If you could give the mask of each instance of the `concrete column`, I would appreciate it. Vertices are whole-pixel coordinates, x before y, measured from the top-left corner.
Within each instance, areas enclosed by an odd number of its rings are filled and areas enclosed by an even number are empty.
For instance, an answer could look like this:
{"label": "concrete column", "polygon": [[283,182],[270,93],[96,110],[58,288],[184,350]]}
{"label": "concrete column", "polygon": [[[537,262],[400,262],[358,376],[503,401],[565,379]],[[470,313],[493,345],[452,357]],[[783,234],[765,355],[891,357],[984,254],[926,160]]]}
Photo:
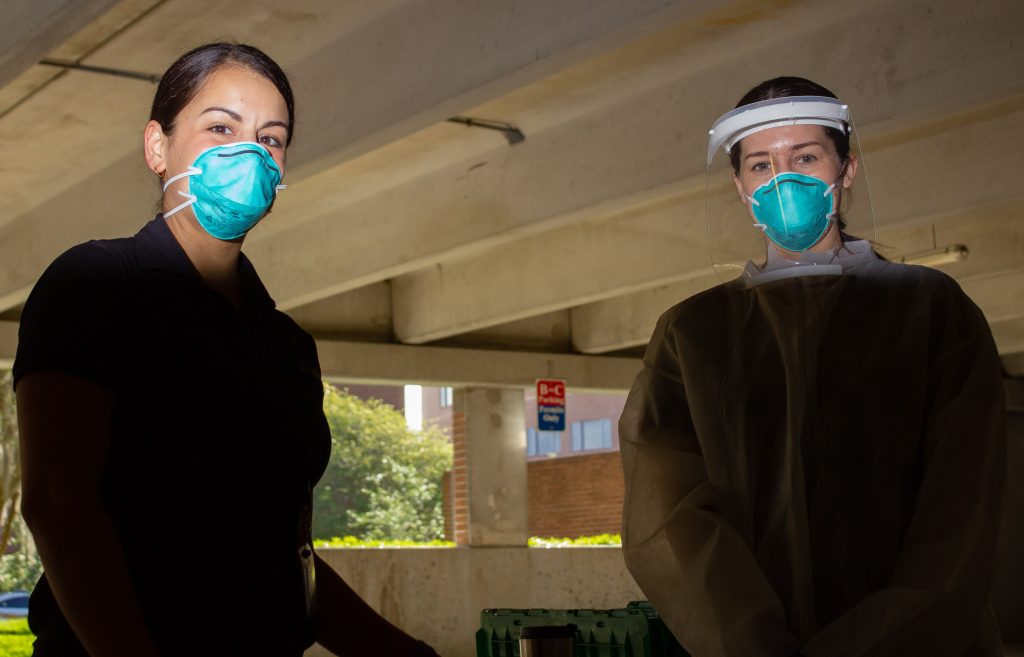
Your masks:
{"label": "concrete column", "polygon": [[455,389],[453,403],[453,494],[455,537],[456,544],[475,547],[490,546],[525,546],[528,535],[527,476],[524,435],[524,392],[519,388],[466,387]]}

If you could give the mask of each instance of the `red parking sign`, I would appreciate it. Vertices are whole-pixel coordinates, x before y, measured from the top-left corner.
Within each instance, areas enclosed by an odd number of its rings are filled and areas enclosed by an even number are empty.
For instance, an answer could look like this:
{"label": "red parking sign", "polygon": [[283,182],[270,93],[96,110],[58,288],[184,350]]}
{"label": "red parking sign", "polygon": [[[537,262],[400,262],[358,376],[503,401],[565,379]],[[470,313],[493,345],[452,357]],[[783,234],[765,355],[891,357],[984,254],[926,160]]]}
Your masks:
{"label": "red parking sign", "polygon": [[537,379],[537,388],[538,429],[542,431],[565,431],[565,395],[566,385],[564,380],[558,379]]}

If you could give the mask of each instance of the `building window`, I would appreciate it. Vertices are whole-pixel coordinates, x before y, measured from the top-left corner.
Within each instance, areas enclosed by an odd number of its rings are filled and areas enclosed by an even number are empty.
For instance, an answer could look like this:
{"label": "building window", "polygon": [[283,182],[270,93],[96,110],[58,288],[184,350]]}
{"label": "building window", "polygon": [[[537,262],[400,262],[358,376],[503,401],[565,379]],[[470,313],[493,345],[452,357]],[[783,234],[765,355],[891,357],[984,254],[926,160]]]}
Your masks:
{"label": "building window", "polygon": [[604,449],[610,449],[612,445],[612,428],[611,419],[605,417],[604,419],[592,420],[571,423],[572,451],[584,451]]}
{"label": "building window", "polygon": [[441,387],[439,390],[439,404],[441,408],[450,408],[453,404],[453,387]]}
{"label": "building window", "polygon": [[561,444],[561,432],[547,431],[539,431],[533,428],[527,428],[527,456],[538,456],[548,454],[556,454],[560,452]]}

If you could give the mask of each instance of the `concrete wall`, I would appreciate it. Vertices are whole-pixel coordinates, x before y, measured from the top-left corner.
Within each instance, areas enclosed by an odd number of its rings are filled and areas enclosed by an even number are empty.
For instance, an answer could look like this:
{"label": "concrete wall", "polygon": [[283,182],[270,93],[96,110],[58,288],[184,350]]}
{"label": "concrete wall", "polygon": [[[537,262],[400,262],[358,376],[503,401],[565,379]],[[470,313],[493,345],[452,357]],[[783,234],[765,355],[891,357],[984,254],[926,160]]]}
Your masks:
{"label": "concrete wall", "polygon": [[[625,606],[628,601],[646,599],[624,567],[620,549],[613,547],[557,549],[507,548],[370,549],[362,550],[322,549],[318,552],[372,606],[401,628],[433,645],[443,657],[475,657],[475,637],[481,609],[499,607],[524,608],[586,608],[605,609]],[[1024,643],[1021,639],[1021,581],[1003,578],[993,597],[1007,646],[1007,656],[1024,657]],[[315,645],[304,657],[327,657],[330,653]]]}
{"label": "concrete wall", "polygon": [[[479,614],[482,609],[497,607],[528,608],[621,608],[631,600],[644,599],[639,589],[627,572],[619,549],[612,547],[562,549],[522,548],[460,548],[418,549],[320,550],[319,554],[372,606],[397,625],[434,646],[443,657],[475,657],[475,632],[479,626]],[[305,657],[326,657],[330,653],[315,645]]]}

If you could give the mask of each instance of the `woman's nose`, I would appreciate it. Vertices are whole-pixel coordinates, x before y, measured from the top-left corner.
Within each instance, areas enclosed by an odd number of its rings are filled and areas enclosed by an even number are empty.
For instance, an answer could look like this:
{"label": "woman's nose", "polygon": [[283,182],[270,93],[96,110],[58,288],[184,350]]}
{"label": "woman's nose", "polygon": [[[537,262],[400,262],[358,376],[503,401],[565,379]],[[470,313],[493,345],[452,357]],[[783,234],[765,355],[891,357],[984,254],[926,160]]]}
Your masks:
{"label": "woman's nose", "polygon": [[773,175],[793,171],[787,160],[781,154],[771,155],[771,163]]}
{"label": "woman's nose", "polygon": [[257,132],[255,128],[244,128],[238,133],[239,141],[250,142],[258,142],[258,136]]}

